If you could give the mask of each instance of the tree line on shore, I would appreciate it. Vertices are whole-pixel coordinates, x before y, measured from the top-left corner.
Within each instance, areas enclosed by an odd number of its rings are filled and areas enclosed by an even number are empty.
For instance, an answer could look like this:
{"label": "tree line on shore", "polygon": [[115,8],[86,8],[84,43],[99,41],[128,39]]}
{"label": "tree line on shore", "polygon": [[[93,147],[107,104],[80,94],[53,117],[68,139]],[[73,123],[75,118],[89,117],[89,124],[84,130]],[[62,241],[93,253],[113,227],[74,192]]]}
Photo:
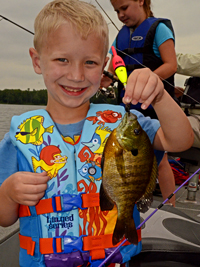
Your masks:
{"label": "tree line on shore", "polygon": [[28,88],[27,90],[15,89],[8,89],[0,90],[0,103],[3,104],[15,104],[34,105],[46,105],[47,101],[47,90],[45,89],[37,90],[33,89],[32,91]]}
{"label": "tree line on shore", "polygon": [[[47,103],[47,91],[46,89],[36,90],[35,89],[31,90],[28,88],[27,90],[15,89],[8,89],[0,90],[0,104],[14,104],[33,105],[46,105]],[[91,99],[91,103],[105,103],[116,104],[116,98],[110,98],[101,93],[102,94],[98,94],[98,98],[95,94]],[[115,91],[116,93],[116,89],[115,87]]]}

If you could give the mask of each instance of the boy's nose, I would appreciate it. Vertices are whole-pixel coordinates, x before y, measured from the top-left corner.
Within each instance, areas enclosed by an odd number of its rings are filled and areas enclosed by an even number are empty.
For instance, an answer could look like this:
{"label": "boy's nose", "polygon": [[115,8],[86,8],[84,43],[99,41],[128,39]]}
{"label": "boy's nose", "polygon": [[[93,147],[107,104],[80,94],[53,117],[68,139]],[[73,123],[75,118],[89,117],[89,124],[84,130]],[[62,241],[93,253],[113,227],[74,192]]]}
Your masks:
{"label": "boy's nose", "polygon": [[72,66],[71,67],[67,74],[67,78],[70,80],[72,80],[76,82],[79,82],[84,81],[85,77],[84,72],[84,68],[82,66],[74,65]]}

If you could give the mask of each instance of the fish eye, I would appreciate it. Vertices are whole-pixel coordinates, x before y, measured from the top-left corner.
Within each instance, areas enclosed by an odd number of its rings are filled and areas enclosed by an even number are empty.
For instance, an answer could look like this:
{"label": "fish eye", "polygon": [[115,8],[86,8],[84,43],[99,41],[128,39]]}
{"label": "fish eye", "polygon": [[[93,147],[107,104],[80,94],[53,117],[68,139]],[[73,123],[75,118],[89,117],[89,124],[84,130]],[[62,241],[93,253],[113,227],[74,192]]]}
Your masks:
{"label": "fish eye", "polygon": [[113,117],[117,117],[119,115],[115,112],[112,113]]}
{"label": "fish eye", "polygon": [[90,175],[95,175],[96,171],[97,170],[93,167],[90,167],[88,171]]}
{"label": "fish eye", "polygon": [[92,143],[94,144],[98,144],[98,139],[94,138],[96,139],[93,139]]}
{"label": "fish eye", "polygon": [[82,169],[83,173],[87,173],[87,171],[88,171],[86,167],[85,167]]}
{"label": "fish eye", "polygon": [[140,130],[137,128],[134,129],[134,134],[137,135],[139,135],[140,134]]}

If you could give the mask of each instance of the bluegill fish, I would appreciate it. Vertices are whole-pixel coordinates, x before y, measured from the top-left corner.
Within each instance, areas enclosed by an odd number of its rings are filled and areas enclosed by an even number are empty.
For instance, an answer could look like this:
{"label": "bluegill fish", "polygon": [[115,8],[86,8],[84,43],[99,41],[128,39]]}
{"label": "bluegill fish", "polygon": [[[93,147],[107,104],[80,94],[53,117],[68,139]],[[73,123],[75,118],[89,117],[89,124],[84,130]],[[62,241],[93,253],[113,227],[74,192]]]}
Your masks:
{"label": "bluegill fish", "polygon": [[15,134],[16,139],[25,144],[29,144],[30,143],[34,145],[41,145],[43,142],[43,134],[46,132],[52,133],[53,131],[53,125],[48,127],[49,128],[44,128],[43,125],[44,117],[42,116],[34,116],[27,119],[19,126],[17,127],[21,130],[18,132],[16,132],[16,136]]}
{"label": "bluegill fish", "polygon": [[157,176],[157,163],[152,145],[145,131],[141,127],[136,118],[138,117],[128,111],[124,116],[121,122],[116,129],[113,130],[106,143],[102,160],[102,182],[100,190],[100,206],[102,211],[107,210],[112,210],[115,204],[117,205],[118,216],[113,235],[113,245],[116,245],[124,236],[130,243],[137,244],[138,240],[137,232],[133,218],[133,210],[136,202],[140,202],[141,206],[146,203],[149,204],[148,200],[152,199],[152,193],[154,189]]}

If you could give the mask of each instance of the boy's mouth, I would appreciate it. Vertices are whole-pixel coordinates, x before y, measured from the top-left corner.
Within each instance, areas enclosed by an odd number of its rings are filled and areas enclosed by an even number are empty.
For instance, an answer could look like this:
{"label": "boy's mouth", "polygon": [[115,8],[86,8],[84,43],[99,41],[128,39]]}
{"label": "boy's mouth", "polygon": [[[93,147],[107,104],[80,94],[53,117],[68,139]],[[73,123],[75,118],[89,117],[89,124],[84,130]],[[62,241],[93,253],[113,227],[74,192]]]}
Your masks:
{"label": "boy's mouth", "polygon": [[83,87],[85,88],[74,88],[66,86],[61,86],[66,90],[72,92],[79,92],[87,88]]}

